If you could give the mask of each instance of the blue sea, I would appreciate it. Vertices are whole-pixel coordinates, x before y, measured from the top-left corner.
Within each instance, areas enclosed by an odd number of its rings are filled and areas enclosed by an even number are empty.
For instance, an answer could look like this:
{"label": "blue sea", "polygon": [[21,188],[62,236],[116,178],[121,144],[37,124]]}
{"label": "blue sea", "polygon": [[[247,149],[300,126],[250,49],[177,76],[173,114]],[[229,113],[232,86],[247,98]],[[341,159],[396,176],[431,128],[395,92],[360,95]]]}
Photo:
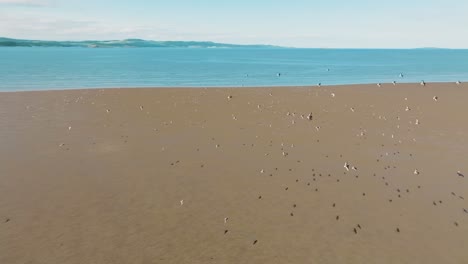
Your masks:
{"label": "blue sea", "polygon": [[468,50],[426,49],[402,50],[327,49],[248,48],[104,48],[100,49],[84,48],[58,48],[23,47],[19,48],[0,48],[0,91],[120,87],[192,87],[314,85],[320,82],[324,85],[396,82],[443,82],[468,81]]}

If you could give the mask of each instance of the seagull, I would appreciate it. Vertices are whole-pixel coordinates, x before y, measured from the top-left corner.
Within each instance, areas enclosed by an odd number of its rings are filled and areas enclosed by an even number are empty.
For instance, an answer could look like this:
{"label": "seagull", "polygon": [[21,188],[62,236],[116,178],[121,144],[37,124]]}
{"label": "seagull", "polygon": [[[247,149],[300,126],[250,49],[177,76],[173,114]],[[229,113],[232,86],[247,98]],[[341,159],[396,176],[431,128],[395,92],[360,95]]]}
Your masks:
{"label": "seagull", "polygon": [[416,168],[413,173],[415,174],[413,175],[419,175],[420,173]]}
{"label": "seagull", "polygon": [[312,113],[310,113],[307,117],[307,118],[310,122],[313,118]]}
{"label": "seagull", "polygon": [[281,73],[277,73],[277,77],[281,77]]}
{"label": "seagull", "polygon": [[396,85],[396,81],[394,81],[391,83],[395,86]]}
{"label": "seagull", "polygon": [[335,95],[334,92],[333,94],[332,92],[331,95],[334,99]]}
{"label": "seagull", "polygon": [[227,217],[224,218],[224,223],[226,224],[229,218]]}
{"label": "seagull", "polygon": [[348,172],[349,170],[349,164],[346,162],[345,161],[344,167]]}
{"label": "seagull", "polygon": [[180,200],[180,205],[182,206],[184,204],[184,200]]}
{"label": "seagull", "polygon": [[433,98],[434,101],[437,101],[438,99],[437,95],[436,97],[435,95]]}
{"label": "seagull", "polygon": [[457,175],[461,177],[465,177],[464,176],[460,171],[457,171]]}
{"label": "seagull", "polygon": [[140,110],[142,111],[143,110],[143,106],[140,106]]}
{"label": "seagull", "polygon": [[410,111],[411,109],[407,106],[406,105],[405,111]]}
{"label": "seagull", "polygon": [[456,84],[459,85],[462,83],[459,81],[457,81]]}
{"label": "seagull", "polygon": [[400,78],[403,78],[404,76],[401,72],[399,75]]}
{"label": "seagull", "polygon": [[377,86],[380,87],[381,87],[381,83],[377,83]]}
{"label": "seagull", "polygon": [[316,85],[319,87],[321,87],[321,83],[320,82]]}
{"label": "seagull", "polygon": [[354,166],[352,166],[352,170],[358,171],[356,170],[358,169]]}
{"label": "seagull", "polygon": [[420,124],[419,120],[417,118],[415,124],[418,125]]}
{"label": "seagull", "polygon": [[231,99],[233,98],[232,95],[230,95],[227,97],[229,101]]}
{"label": "seagull", "polygon": [[426,84],[424,80],[422,80],[420,84],[421,86],[425,86]]}
{"label": "seagull", "polygon": [[106,112],[109,113],[110,113],[111,110],[110,109],[106,109]]}
{"label": "seagull", "polygon": [[72,127],[70,126],[69,125],[68,130],[71,130]]}

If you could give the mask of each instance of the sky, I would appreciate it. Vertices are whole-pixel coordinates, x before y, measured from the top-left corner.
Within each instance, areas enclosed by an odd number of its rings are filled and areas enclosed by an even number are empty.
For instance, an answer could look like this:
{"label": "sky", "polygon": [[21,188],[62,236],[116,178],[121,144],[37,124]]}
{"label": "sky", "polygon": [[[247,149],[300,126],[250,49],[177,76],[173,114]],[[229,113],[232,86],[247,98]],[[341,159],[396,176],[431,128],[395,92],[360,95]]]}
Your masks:
{"label": "sky", "polygon": [[135,38],[154,40],[186,40],[209,41],[238,44],[267,44],[292,47],[327,48],[408,48],[429,47],[452,48],[468,48],[468,0],[279,0],[89,0],[0,0],[0,37],[48,40],[101,40]]}

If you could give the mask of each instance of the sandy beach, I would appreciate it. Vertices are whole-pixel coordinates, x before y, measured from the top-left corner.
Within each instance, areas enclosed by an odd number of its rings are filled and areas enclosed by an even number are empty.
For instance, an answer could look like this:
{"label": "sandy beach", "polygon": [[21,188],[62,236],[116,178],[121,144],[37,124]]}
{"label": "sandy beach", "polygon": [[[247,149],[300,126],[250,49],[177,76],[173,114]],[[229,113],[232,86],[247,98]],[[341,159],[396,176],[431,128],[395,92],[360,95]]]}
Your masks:
{"label": "sandy beach", "polygon": [[429,83],[425,86],[414,84],[355,85],[318,87],[105,89],[0,93],[0,263],[62,263],[113,263],[237,263],[412,263],[468,264],[468,84]]}

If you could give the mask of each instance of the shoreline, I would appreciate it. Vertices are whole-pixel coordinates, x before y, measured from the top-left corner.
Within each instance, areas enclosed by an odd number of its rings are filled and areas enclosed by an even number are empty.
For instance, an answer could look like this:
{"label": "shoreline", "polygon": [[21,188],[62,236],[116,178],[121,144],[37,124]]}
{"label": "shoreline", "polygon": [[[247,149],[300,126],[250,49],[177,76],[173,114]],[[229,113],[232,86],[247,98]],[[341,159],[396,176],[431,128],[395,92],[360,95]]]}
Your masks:
{"label": "shoreline", "polygon": [[[51,89],[29,90],[0,90],[0,94],[3,93],[40,92],[63,91],[75,91],[98,90],[116,90],[137,89],[141,90],[150,89],[196,89],[233,89],[231,88],[240,89],[259,89],[270,88],[275,89],[279,88],[286,89],[314,88],[329,88],[352,87],[364,87],[377,86],[377,83],[374,84],[370,83],[359,83],[357,84],[345,84],[329,85],[323,84],[319,86],[317,84],[311,85],[286,85],[270,86],[272,85],[264,86],[172,86],[159,86],[125,87],[101,87],[79,88],[63,88]],[[383,86],[397,87],[398,86],[410,86],[417,85],[422,86],[417,82],[405,82],[399,83],[397,82],[395,86],[391,83],[379,83]],[[458,84],[454,81],[455,82],[426,82],[426,86],[435,85],[449,85],[454,84],[459,86],[468,83],[468,81],[459,81],[462,83]],[[384,88],[382,87],[376,87],[379,88]]]}

